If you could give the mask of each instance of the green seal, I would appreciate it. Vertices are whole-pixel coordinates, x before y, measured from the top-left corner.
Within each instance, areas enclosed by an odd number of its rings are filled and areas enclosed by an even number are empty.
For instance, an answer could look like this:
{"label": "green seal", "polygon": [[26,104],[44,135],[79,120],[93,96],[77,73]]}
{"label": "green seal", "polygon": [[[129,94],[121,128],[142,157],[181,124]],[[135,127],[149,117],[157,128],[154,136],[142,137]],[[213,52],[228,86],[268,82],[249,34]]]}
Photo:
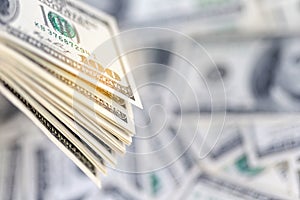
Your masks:
{"label": "green seal", "polygon": [[238,171],[242,174],[249,176],[255,176],[261,173],[264,169],[265,168],[259,167],[253,167],[249,166],[248,161],[248,159],[246,155],[241,156],[239,159],[238,158],[235,162],[235,166]]}
{"label": "green seal", "polygon": [[55,13],[51,12],[48,13],[48,18],[52,25],[55,30],[59,32],[63,35],[70,38],[74,38],[76,36],[76,32],[72,25],[66,20],[62,17]]}
{"label": "green seal", "polygon": [[151,174],[150,178],[151,182],[152,189],[152,193],[155,195],[159,192],[160,186],[161,188],[159,177],[155,174]]}

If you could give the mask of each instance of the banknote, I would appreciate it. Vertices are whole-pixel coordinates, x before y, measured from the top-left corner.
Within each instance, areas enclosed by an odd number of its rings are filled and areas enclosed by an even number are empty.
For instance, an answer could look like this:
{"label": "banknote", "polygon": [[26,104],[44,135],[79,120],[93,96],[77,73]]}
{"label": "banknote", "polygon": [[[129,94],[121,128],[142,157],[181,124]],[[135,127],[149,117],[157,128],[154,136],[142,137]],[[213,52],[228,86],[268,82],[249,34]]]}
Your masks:
{"label": "banknote", "polygon": [[218,168],[225,164],[235,157],[243,154],[243,139],[241,133],[240,126],[237,120],[232,120],[228,117],[225,122],[221,117],[218,116],[212,120],[211,116],[208,116],[195,113],[194,114],[188,113],[190,114],[179,115],[175,117],[173,122],[170,128],[173,132],[177,134],[184,145],[184,149],[191,152],[191,155],[196,159],[200,161],[204,168],[206,164],[208,168],[218,170]]}
{"label": "banknote", "polygon": [[[1,86],[1,90],[2,94],[12,101],[14,105],[24,112],[37,126],[41,128],[46,135],[78,165],[99,187],[100,183],[98,177],[98,172],[97,165],[99,168],[99,162],[96,162],[95,159],[91,159],[87,154],[87,150],[86,152],[82,148],[77,146],[81,143],[74,138],[69,138],[73,135],[70,133],[66,136],[60,132],[68,133],[69,131],[60,124],[56,118],[49,113],[45,112],[45,110],[31,99],[31,97],[29,101],[19,94],[20,91],[15,90],[8,82],[2,79]],[[55,126],[51,123],[51,121],[55,121]],[[38,108],[38,109],[31,104],[34,103]],[[51,118],[48,122],[47,118]],[[58,128],[55,127],[58,126]]]}
{"label": "banknote", "polygon": [[243,183],[250,185],[255,185],[256,188],[262,187],[267,191],[271,192],[275,190],[281,193],[292,197],[293,193],[291,189],[292,169],[289,164],[287,160],[273,165],[265,166],[252,166],[249,162],[248,156],[245,152],[243,155],[236,157],[233,162],[229,162],[221,167],[221,170],[214,173],[218,174],[233,177],[237,180],[241,181]]}
{"label": "banknote", "polygon": [[[104,183],[103,188],[105,189],[100,190],[81,172],[71,160],[43,135],[37,127],[23,115],[12,120],[16,123],[27,125],[26,133],[21,133],[19,128],[15,126],[1,126],[0,137],[0,176],[3,177],[3,185],[0,180],[0,194],[3,199],[22,199],[26,197],[26,199],[89,199],[102,198],[141,199],[146,199],[145,195],[133,189],[121,181],[117,180],[121,176],[114,174],[113,178],[103,179]],[[12,134],[16,131],[15,137],[7,137],[6,133],[9,129]],[[18,163],[18,170],[15,170],[15,164],[16,159]],[[18,155],[14,153],[17,146]],[[123,183],[121,188],[119,183]]]}
{"label": "banknote", "polygon": [[[113,150],[104,143],[101,141],[95,139],[90,132],[85,130],[82,126],[74,124],[73,120],[65,116],[61,111],[54,107],[49,103],[39,96],[37,95],[32,95],[33,97],[37,99],[46,107],[53,112],[56,117],[60,118],[60,120],[64,120],[64,123],[83,141],[99,155],[102,155],[102,157],[105,161],[116,164],[116,162],[114,158],[114,154]],[[23,82],[21,77],[15,74],[14,79],[20,84],[24,83],[23,84],[23,88],[27,91],[28,91],[32,90],[26,85],[33,87],[31,88],[36,89],[34,86],[27,82]]]}
{"label": "banknote", "polygon": [[[85,133],[85,131],[82,127],[78,126],[74,126],[74,123],[63,115],[59,110],[55,109],[52,105],[48,103],[42,98],[33,94],[31,94],[33,98],[34,98],[38,101],[49,110],[51,110],[50,113],[52,113],[57,117],[64,121],[64,122],[75,135],[84,145],[85,147],[89,149],[101,160],[103,159],[110,162],[115,163],[114,159],[113,158],[113,153],[111,149],[106,145],[102,142],[99,146],[99,142],[95,141],[93,145],[93,140],[87,139],[87,137],[92,134]],[[28,96],[28,92],[26,95],[26,93],[31,88],[27,87],[28,83],[22,84],[22,80],[15,74],[14,78],[9,74],[5,70],[4,75],[11,80],[15,79],[13,84],[21,90],[22,87],[23,89],[24,95]],[[30,83],[29,86],[31,86]]]}
{"label": "banknote", "polygon": [[[210,170],[217,170],[221,168],[224,164],[229,162],[232,161],[238,157],[243,155],[244,150],[243,149],[243,144],[244,142],[241,133],[241,131],[237,125],[233,123],[231,124],[227,123],[220,134],[220,136],[217,142],[213,147],[207,156],[202,161],[203,165],[207,167]],[[213,145],[213,141],[209,141],[208,140],[207,145]]]}
{"label": "banknote", "polygon": [[[100,87],[124,99],[141,107],[141,103],[136,91],[132,77],[126,59],[117,57],[121,51],[117,45],[118,41],[113,36],[116,32],[116,26],[114,20],[107,15],[99,11],[94,11],[94,9],[86,6],[78,1],[65,1],[66,5],[58,2],[51,2],[40,0],[35,0],[25,3],[23,1],[13,0],[7,15],[1,15],[1,30],[1,41],[8,44],[13,44],[33,53],[71,73],[81,78],[90,82],[96,87]],[[25,18],[27,23],[22,23]],[[39,13],[34,15],[31,13]]]}
{"label": "banknote", "polygon": [[236,174],[238,178],[244,179],[243,178],[249,179],[257,176],[262,174],[266,169],[266,167],[256,167],[258,166],[252,167],[249,163],[249,162],[247,154],[246,155],[245,153],[240,156],[238,156],[234,158],[233,162],[228,162],[228,163],[223,165],[221,169],[222,170],[224,170],[224,173],[232,175]]}
{"label": "banknote", "polygon": [[[245,122],[243,125],[241,116],[234,118],[229,116],[221,132],[218,137],[214,137],[208,138],[205,143],[209,148],[208,154],[197,162],[200,168],[212,174],[226,175],[242,182],[243,183],[264,187],[269,185],[269,188],[274,187],[277,191],[281,191],[282,194],[290,195],[290,175],[285,175],[290,173],[290,167],[286,165],[286,161],[279,164],[269,165],[261,165],[253,166],[249,160],[249,157],[244,147],[245,143],[245,139],[243,136]],[[182,129],[184,133],[184,137],[190,138],[189,135],[198,124],[199,128],[198,134],[203,135],[203,131],[208,129],[216,131],[210,133],[218,131],[214,126],[209,126],[210,121],[203,116],[199,121],[192,119],[197,119],[197,115],[183,115],[184,126],[190,127],[188,128]],[[188,141],[193,146],[198,147],[198,152],[195,154],[198,159],[201,154],[199,147],[201,143]],[[250,118],[246,118],[246,123]],[[271,192],[271,190],[265,190]]]}
{"label": "banknote", "polygon": [[[7,126],[5,130],[13,133],[14,131],[19,132],[15,139],[7,138],[5,134],[0,134],[1,142],[1,150],[8,150],[0,152],[6,152],[7,159],[14,159],[15,157],[8,154],[13,148],[17,144],[21,154],[18,157],[18,168],[16,172],[7,174],[13,175],[16,179],[13,188],[13,198],[2,198],[5,199],[56,199],[61,199],[80,198],[90,190],[90,188],[96,187],[91,180],[80,171],[72,161],[42,134],[40,129],[35,126],[32,122],[23,115],[20,116],[22,117],[11,120],[19,123],[21,126],[26,125],[27,129],[20,129],[16,126],[8,131]],[[3,161],[0,168],[5,169],[7,165],[10,169],[10,162]],[[6,191],[1,191],[0,195],[7,195]],[[7,178],[2,180],[7,181],[11,178]],[[22,122],[17,120],[22,119]],[[61,192],[65,190],[67,192]],[[18,195],[21,198],[17,198]]]}
{"label": "banknote", "polygon": [[238,181],[224,177],[217,176],[203,171],[202,172],[198,169],[197,169],[190,173],[190,178],[187,184],[184,185],[174,196],[175,199],[188,199],[190,200],[195,199],[199,200],[200,199],[293,199],[289,197],[276,192],[274,190],[270,193],[263,191],[263,188],[255,188],[242,184]]}
{"label": "banknote", "polygon": [[[31,61],[26,61],[26,58],[20,55],[16,55],[14,51],[10,50],[3,46],[2,51],[10,55],[10,57],[14,58],[18,57],[17,61],[22,63],[27,66],[21,68],[22,72],[27,74],[36,80],[39,80],[39,84],[46,83],[45,80],[48,81],[47,89],[58,90],[59,89],[63,91],[68,95],[70,99],[69,102],[73,102],[75,108],[79,104],[83,104],[93,112],[108,120],[116,126],[122,127],[124,129],[128,130],[129,133],[134,133],[134,129],[132,120],[133,117],[128,115],[128,104],[125,109],[110,99],[100,94],[92,95],[100,90],[96,90],[92,87],[87,84],[82,84],[82,82],[78,81],[73,77],[70,84],[70,80],[65,78],[66,76],[69,77],[66,72],[64,73],[60,70],[58,74],[53,71],[51,71],[54,76],[58,77],[65,82],[60,84],[49,74],[41,69],[40,69],[39,65]],[[106,124],[106,129],[114,126]],[[51,88],[49,83],[53,84],[56,86]],[[39,74],[44,74],[44,78],[43,76],[42,80]],[[79,92],[74,93],[74,88],[78,90]],[[69,86],[76,83],[75,87],[71,87]],[[105,122],[106,121],[102,120],[102,127]],[[118,131],[119,134],[123,133],[123,131]],[[65,76],[61,76],[62,73]],[[79,102],[81,103],[74,103]]]}
{"label": "banknote", "polygon": [[[239,0],[226,0],[214,2],[201,1],[193,0],[172,2],[174,1],[165,1],[164,3],[160,3],[160,7],[156,9],[157,1],[140,1],[132,0],[127,3],[127,9],[120,20],[120,24],[121,28],[152,27],[165,27],[175,29],[184,33],[196,33],[205,34],[225,32],[242,32],[247,30],[252,32],[267,28],[268,26],[260,11],[257,1],[253,0],[249,1]],[[175,9],[178,12],[174,12]]]}
{"label": "banknote", "polygon": [[[31,91],[34,97],[35,96],[40,99],[41,102],[44,102],[44,105],[48,105],[47,107],[52,109],[53,110],[57,110],[54,112],[61,113],[56,115],[61,117],[61,119],[66,119],[66,124],[67,122],[72,123],[68,126],[73,127],[74,127],[73,122],[76,118],[74,118],[74,114],[66,113],[69,115],[65,116],[60,110],[57,109],[68,110],[72,110],[72,107],[68,108],[69,107],[65,105],[60,102],[59,103],[59,99],[50,94],[50,93],[41,87],[37,84],[33,83],[27,78],[23,76],[21,76],[15,72],[11,72],[14,74],[16,81],[17,79],[19,83],[24,83],[24,88],[27,88],[27,91]],[[81,127],[77,126],[74,128],[79,130],[78,131],[82,132],[77,134],[87,139],[91,142],[94,141],[94,145],[90,145],[94,147],[96,142],[99,146],[99,139],[97,140],[94,135],[90,133],[91,131],[92,130],[96,132],[100,132],[101,130],[102,135],[110,135],[106,133],[103,134],[103,128],[102,130],[96,127],[96,128],[89,129],[91,123],[84,118],[82,116],[81,119],[85,122],[78,122]],[[100,137],[101,140],[106,142],[106,144],[110,145],[114,148],[118,142],[118,140],[115,140],[115,142],[108,142],[109,138],[105,137]],[[100,141],[101,146],[105,146],[107,150],[111,150],[107,146]],[[59,105],[62,107],[57,107],[53,108],[53,105]],[[82,115],[78,114],[77,114],[76,117],[78,118]],[[51,102],[55,102],[58,104],[51,104]],[[126,150],[121,150],[122,153]],[[83,127],[87,130],[82,130],[84,129],[82,127]],[[67,118],[69,116],[71,119]],[[119,144],[118,146],[123,146]],[[73,131],[77,132],[77,130]],[[25,86],[28,85],[29,87]],[[41,96],[39,95],[44,94]],[[86,133],[83,135],[81,134]],[[34,93],[37,92],[39,93]],[[110,139],[112,138],[111,136]],[[119,148],[121,147],[116,147]]]}
{"label": "banknote", "polygon": [[291,156],[296,155],[299,148],[299,142],[298,123],[299,117],[297,116],[290,115],[286,116],[280,116],[265,118],[258,117],[256,121],[253,121],[251,125],[245,127],[245,130],[243,135],[245,139],[245,144],[246,150],[252,165],[269,164],[278,162],[287,159]]}
{"label": "banknote", "polygon": [[[205,52],[199,50],[199,45],[189,45],[186,49],[196,55],[189,58],[194,67],[186,62],[180,65],[177,57],[172,57],[170,62],[174,69],[179,71],[184,78],[180,88],[184,93],[176,92],[181,101],[180,107],[175,105],[173,109],[177,112],[181,111],[186,112],[197,112],[202,111],[202,113],[209,112],[214,108],[214,112],[226,111],[231,113],[284,112],[294,112],[298,111],[297,105],[299,102],[297,98],[298,91],[296,74],[298,74],[296,62],[293,61],[298,57],[299,37],[284,37],[273,35],[261,37],[255,36],[233,36],[231,37],[219,37],[203,38],[195,36],[196,40],[200,46],[205,49]],[[170,73],[170,80],[175,79],[180,77]]]}
{"label": "banknote", "polygon": [[[89,83],[79,80],[75,77],[61,70],[54,66],[50,68],[46,68],[47,64],[41,65],[35,62],[40,59],[31,53],[30,59],[34,62],[30,66],[28,62],[29,69],[22,68],[23,72],[29,75],[33,76],[33,73],[35,73],[35,79],[40,79],[39,83],[42,84],[46,80],[48,80],[48,84],[54,82],[55,78],[60,80],[63,84],[57,84],[50,88],[58,90],[62,90],[70,96],[72,96],[73,101],[77,102],[82,104],[110,122],[119,127],[126,130],[130,134],[134,133],[133,121],[133,117],[128,114],[129,107],[128,103],[112,94],[99,89],[100,88],[93,88]],[[45,74],[45,77],[41,80],[38,74],[41,73]],[[36,67],[44,69],[44,71],[40,69]],[[49,72],[52,76],[48,76]],[[15,53],[11,52],[12,56]],[[106,94],[101,96],[101,93]],[[75,88],[76,93],[73,92]],[[56,78],[51,77],[53,76]]]}

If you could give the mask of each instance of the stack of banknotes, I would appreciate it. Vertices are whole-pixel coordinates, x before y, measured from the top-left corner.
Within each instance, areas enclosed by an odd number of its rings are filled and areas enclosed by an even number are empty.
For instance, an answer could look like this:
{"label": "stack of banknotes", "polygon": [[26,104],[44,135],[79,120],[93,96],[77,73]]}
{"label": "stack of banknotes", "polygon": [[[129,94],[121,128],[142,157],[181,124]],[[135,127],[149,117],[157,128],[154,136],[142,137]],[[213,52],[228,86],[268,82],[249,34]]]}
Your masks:
{"label": "stack of banknotes", "polygon": [[1,84],[0,89],[1,93],[23,112],[65,153],[100,187],[100,175],[106,173],[106,167],[116,165],[116,155],[125,153],[127,145],[131,145],[132,137],[135,133],[132,110],[132,104],[142,107],[135,89],[134,82],[125,59],[116,57],[120,51],[118,42],[112,36],[117,33],[115,21],[110,17],[78,1],[10,0],[1,1],[0,28],[0,76]]}

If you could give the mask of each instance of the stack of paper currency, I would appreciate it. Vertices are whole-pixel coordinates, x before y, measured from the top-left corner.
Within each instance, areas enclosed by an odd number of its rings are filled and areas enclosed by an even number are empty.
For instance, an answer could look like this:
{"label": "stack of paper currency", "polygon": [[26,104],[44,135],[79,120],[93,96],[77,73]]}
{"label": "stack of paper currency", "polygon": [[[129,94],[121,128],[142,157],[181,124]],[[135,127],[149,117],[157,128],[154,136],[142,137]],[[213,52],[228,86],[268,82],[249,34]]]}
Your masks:
{"label": "stack of paper currency", "polygon": [[[135,131],[131,104],[142,106],[135,90],[134,82],[125,59],[117,56],[120,50],[117,42],[113,37],[117,30],[114,19],[77,1],[11,0],[1,1],[0,20],[0,78],[1,82],[0,91],[5,96],[17,107],[23,112],[64,152],[100,187],[100,175],[106,172],[106,165],[116,165],[116,155],[125,153],[126,145],[130,145]],[[105,47],[99,45],[106,43]]]}

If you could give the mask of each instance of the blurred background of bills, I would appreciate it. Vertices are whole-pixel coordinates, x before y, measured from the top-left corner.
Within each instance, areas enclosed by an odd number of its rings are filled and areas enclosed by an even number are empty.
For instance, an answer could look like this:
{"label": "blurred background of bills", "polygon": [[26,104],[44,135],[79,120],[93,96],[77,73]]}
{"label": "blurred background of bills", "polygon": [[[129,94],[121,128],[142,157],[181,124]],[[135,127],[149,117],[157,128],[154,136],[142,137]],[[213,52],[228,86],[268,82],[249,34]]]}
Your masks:
{"label": "blurred background of bills", "polygon": [[[114,16],[117,20],[121,31],[137,28],[152,27],[168,28],[185,34],[197,41],[206,51],[215,64],[210,63],[208,58],[199,54],[196,46],[160,33],[151,37],[138,35],[132,40],[124,42],[152,45],[162,49],[150,49],[136,52],[127,56],[131,66],[148,65],[133,72],[145,110],[134,109],[136,132],[132,145],[127,149],[129,153],[119,159],[117,168],[109,170],[100,190],[21,113],[2,96],[0,100],[1,133],[0,138],[0,199],[22,199],[105,200],[174,199],[204,200],[213,199],[300,199],[300,41],[300,0],[183,0],[174,1],[140,0],[84,0],[89,4]],[[201,68],[202,76],[198,75],[197,70],[181,60],[175,55],[163,49],[181,52],[189,55],[196,67]],[[207,89],[207,83],[214,93],[213,108]],[[227,118],[224,123],[224,112]],[[167,89],[158,85],[166,85]],[[177,101],[173,99],[175,93]]]}

